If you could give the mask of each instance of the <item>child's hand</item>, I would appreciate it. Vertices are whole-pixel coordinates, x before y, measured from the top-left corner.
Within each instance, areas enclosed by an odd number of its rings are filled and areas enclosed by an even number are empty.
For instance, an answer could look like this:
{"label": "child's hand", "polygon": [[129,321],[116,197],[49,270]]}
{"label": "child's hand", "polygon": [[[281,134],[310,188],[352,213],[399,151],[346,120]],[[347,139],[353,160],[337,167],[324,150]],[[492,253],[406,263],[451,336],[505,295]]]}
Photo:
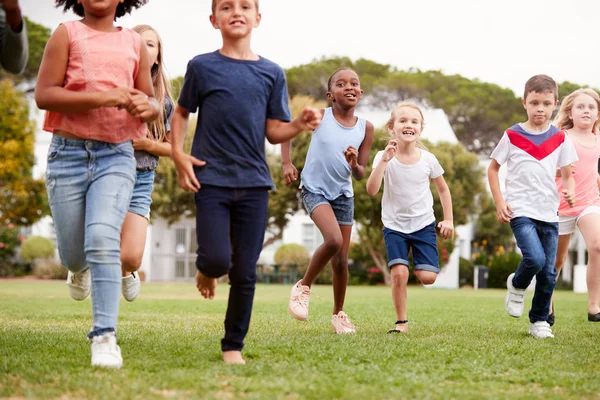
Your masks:
{"label": "child's hand", "polygon": [[133,88],[123,87],[120,88],[115,89],[102,93],[102,107],[116,107],[119,109],[128,108],[133,100],[133,95],[143,92]]}
{"label": "child's hand", "polygon": [[207,163],[198,159],[188,154],[178,151],[176,152],[172,152],[172,158],[177,170],[178,176],[178,181],[180,186],[183,190],[197,192],[201,186],[195,175],[194,169],[194,165],[199,166],[203,166]]}
{"label": "child's hand", "polygon": [[496,205],[497,213],[497,218],[500,223],[509,223],[511,218],[512,218],[513,211],[509,204],[503,201],[502,202],[502,203]]}
{"label": "child's hand", "polygon": [[283,175],[285,184],[289,184],[297,180],[298,178],[298,171],[292,163],[284,163],[282,166],[283,171]]}
{"label": "child's hand", "polygon": [[571,191],[565,190],[567,189],[563,189],[562,193],[564,200],[568,203],[570,207],[574,207],[576,202],[575,194]]}
{"label": "child's hand", "polygon": [[438,228],[440,229],[440,233],[441,235],[444,239],[448,239],[450,236],[453,240],[454,238],[454,230],[453,221],[448,220],[444,220],[438,223]]}
{"label": "child's hand", "polygon": [[388,144],[384,150],[384,153],[382,157],[382,161],[387,162],[388,162],[394,157],[397,150],[398,140],[396,139],[392,139],[394,140],[390,140]]}
{"label": "child's hand", "polygon": [[140,120],[146,122],[153,117],[153,113],[154,111],[149,98],[144,92],[140,92],[132,95],[132,100],[130,104],[127,108],[127,110],[131,116]]}
{"label": "child's hand", "polygon": [[138,139],[133,139],[132,141],[134,150],[141,150],[146,151],[150,150],[153,144],[153,140],[150,139],[146,137]]}
{"label": "child's hand", "polygon": [[302,114],[298,117],[299,127],[301,131],[308,130],[314,130],[318,127],[321,122],[322,116],[320,110],[316,108],[306,107],[302,112]]}
{"label": "child's hand", "polygon": [[344,151],[344,155],[347,161],[351,168],[356,168],[358,164],[358,150],[352,146],[350,146],[345,150]]}

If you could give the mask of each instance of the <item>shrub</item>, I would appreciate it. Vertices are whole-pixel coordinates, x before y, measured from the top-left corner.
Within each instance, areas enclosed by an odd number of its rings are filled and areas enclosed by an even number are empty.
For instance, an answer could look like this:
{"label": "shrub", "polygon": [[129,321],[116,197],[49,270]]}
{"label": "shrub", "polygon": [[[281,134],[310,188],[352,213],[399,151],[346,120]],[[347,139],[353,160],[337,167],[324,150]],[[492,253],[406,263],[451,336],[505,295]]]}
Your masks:
{"label": "shrub", "polygon": [[462,286],[468,285],[473,287],[474,271],[474,264],[470,261],[464,258],[460,257],[459,260],[459,285]]}
{"label": "shrub", "polygon": [[522,259],[521,255],[513,251],[504,254],[496,255],[491,258],[491,264],[489,273],[488,284],[488,288],[506,288],[506,280],[511,273],[515,272]]}
{"label": "shrub", "polygon": [[43,259],[52,258],[55,253],[55,247],[49,239],[43,237],[37,236],[30,236],[22,243],[21,248],[20,254],[23,261],[30,263],[37,259]]}
{"label": "shrub", "polygon": [[301,274],[305,271],[310,261],[310,256],[307,249],[303,246],[299,244],[292,243],[288,244],[285,244],[279,247],[276,252],[274,256],[274,263],[284,265],[289,264],[293,264],[297,265],[297,269]]}
{"label": "shrub", "polygon": [[36,258],[32,264],[33,275],[41,279],[58,279],[62,280],[66,279],[67,275],[67,269],[63,265],[52,258]]}
{"label": "shrub", "polygon": [[20,237],[19,233],[19,229],[12,224],[8,224],[7,226],[0,226],[0,263],[6,263],[12,260],[15,254],[17,248],[22,241],[22,237]]}

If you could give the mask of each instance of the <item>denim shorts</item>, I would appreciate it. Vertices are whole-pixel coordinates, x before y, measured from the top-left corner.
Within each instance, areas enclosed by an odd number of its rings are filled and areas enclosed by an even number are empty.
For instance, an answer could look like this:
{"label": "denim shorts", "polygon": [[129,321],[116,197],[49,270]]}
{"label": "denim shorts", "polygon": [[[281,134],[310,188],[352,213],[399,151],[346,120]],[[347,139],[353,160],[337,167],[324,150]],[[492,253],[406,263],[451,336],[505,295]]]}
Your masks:
{"label": "denim shorts", "polygon": [[409,265],[408,258],[410,249],[412,249],[412,257],[415,270],[424,270],[439,273],[439,261],[436,237],[435,222],[413,233],[407,234],[387,228],[383,229],[385,243],[388,259],[388,267],[399,264]]}
{"label": "denim shorts", "polygon": [[150,206],[152,202],[151,196],[153,191],[154,184],[155,170],[150,171],[137,171],[135,184],[129,206],[128,212],[136,214],[148,219],[150,218]]}
{"label": "denim shorts", "polygon": [[353,226],[354,207],[354,198],[342,195],[331,201],[326,199],[323,195],[311,192],[303,188],[302,191],[301,196],[306,210],[310,216],[319,205],[325,204],[330,205],[338,222],[339,225]]}

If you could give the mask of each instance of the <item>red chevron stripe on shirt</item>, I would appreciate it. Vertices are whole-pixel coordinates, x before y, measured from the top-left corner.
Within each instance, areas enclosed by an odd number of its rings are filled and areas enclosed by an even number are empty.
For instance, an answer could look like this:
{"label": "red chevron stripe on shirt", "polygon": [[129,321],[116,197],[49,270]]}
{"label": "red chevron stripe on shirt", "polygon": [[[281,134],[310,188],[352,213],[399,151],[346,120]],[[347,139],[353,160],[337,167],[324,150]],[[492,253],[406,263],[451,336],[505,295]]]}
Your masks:
{"label": "red chevron stripe on shirt", "polygon": [[557,149],[558,149],[565,139],[565,131],[560,131],[558,132],[539,145],[537,145],[522,135],[515,131],[511,130],[507,130],[506,132],[510,142],[513,145],[524,151],[539,161],[551,154]]}

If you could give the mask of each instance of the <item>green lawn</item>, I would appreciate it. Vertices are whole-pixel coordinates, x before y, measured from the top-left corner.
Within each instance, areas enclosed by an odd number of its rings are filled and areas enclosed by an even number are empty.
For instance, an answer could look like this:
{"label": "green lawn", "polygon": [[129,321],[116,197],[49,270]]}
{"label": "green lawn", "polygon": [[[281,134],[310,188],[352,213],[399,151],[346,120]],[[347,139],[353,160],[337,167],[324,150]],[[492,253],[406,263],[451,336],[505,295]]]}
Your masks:
{"label": "green lawn", "polygon": [[91,321],[89,300],[78,302],[71,300],[64,284],[56,282],[0,281],[0,398],[121,399],[203,398],[214,399],[322,399],[524,398],[571,398],[576,399],[599,398],[600,325],[586,322],[586,296],[563,291],[557,294],[555,339],[537,340],[527,335],[528,319],[511,319],[503,310],[504,291],[438,290],[409,288],[410,333],[406,335],[388,335],[395,320],[389,287],[349,287],[345,309],[357,326],[357,335],[335,336],[331,329],[332,288],[316,285],[313,289],[321,298],[311,297],[309,322],[294,321],[287,313],[288,287],[276,285],[260,285],[257,290],[252,323],[244,354],[248,362],[247,366],[226,366],[221,362],[220,347],[228,286],[220,285],[214,301],[202,300],[192,284],[144,284],[140,298],[132,304],[122,301],[119,329],[119,340],[124,358],[124,368],[116,371],[90,368],[89,345],[85,336]]}

